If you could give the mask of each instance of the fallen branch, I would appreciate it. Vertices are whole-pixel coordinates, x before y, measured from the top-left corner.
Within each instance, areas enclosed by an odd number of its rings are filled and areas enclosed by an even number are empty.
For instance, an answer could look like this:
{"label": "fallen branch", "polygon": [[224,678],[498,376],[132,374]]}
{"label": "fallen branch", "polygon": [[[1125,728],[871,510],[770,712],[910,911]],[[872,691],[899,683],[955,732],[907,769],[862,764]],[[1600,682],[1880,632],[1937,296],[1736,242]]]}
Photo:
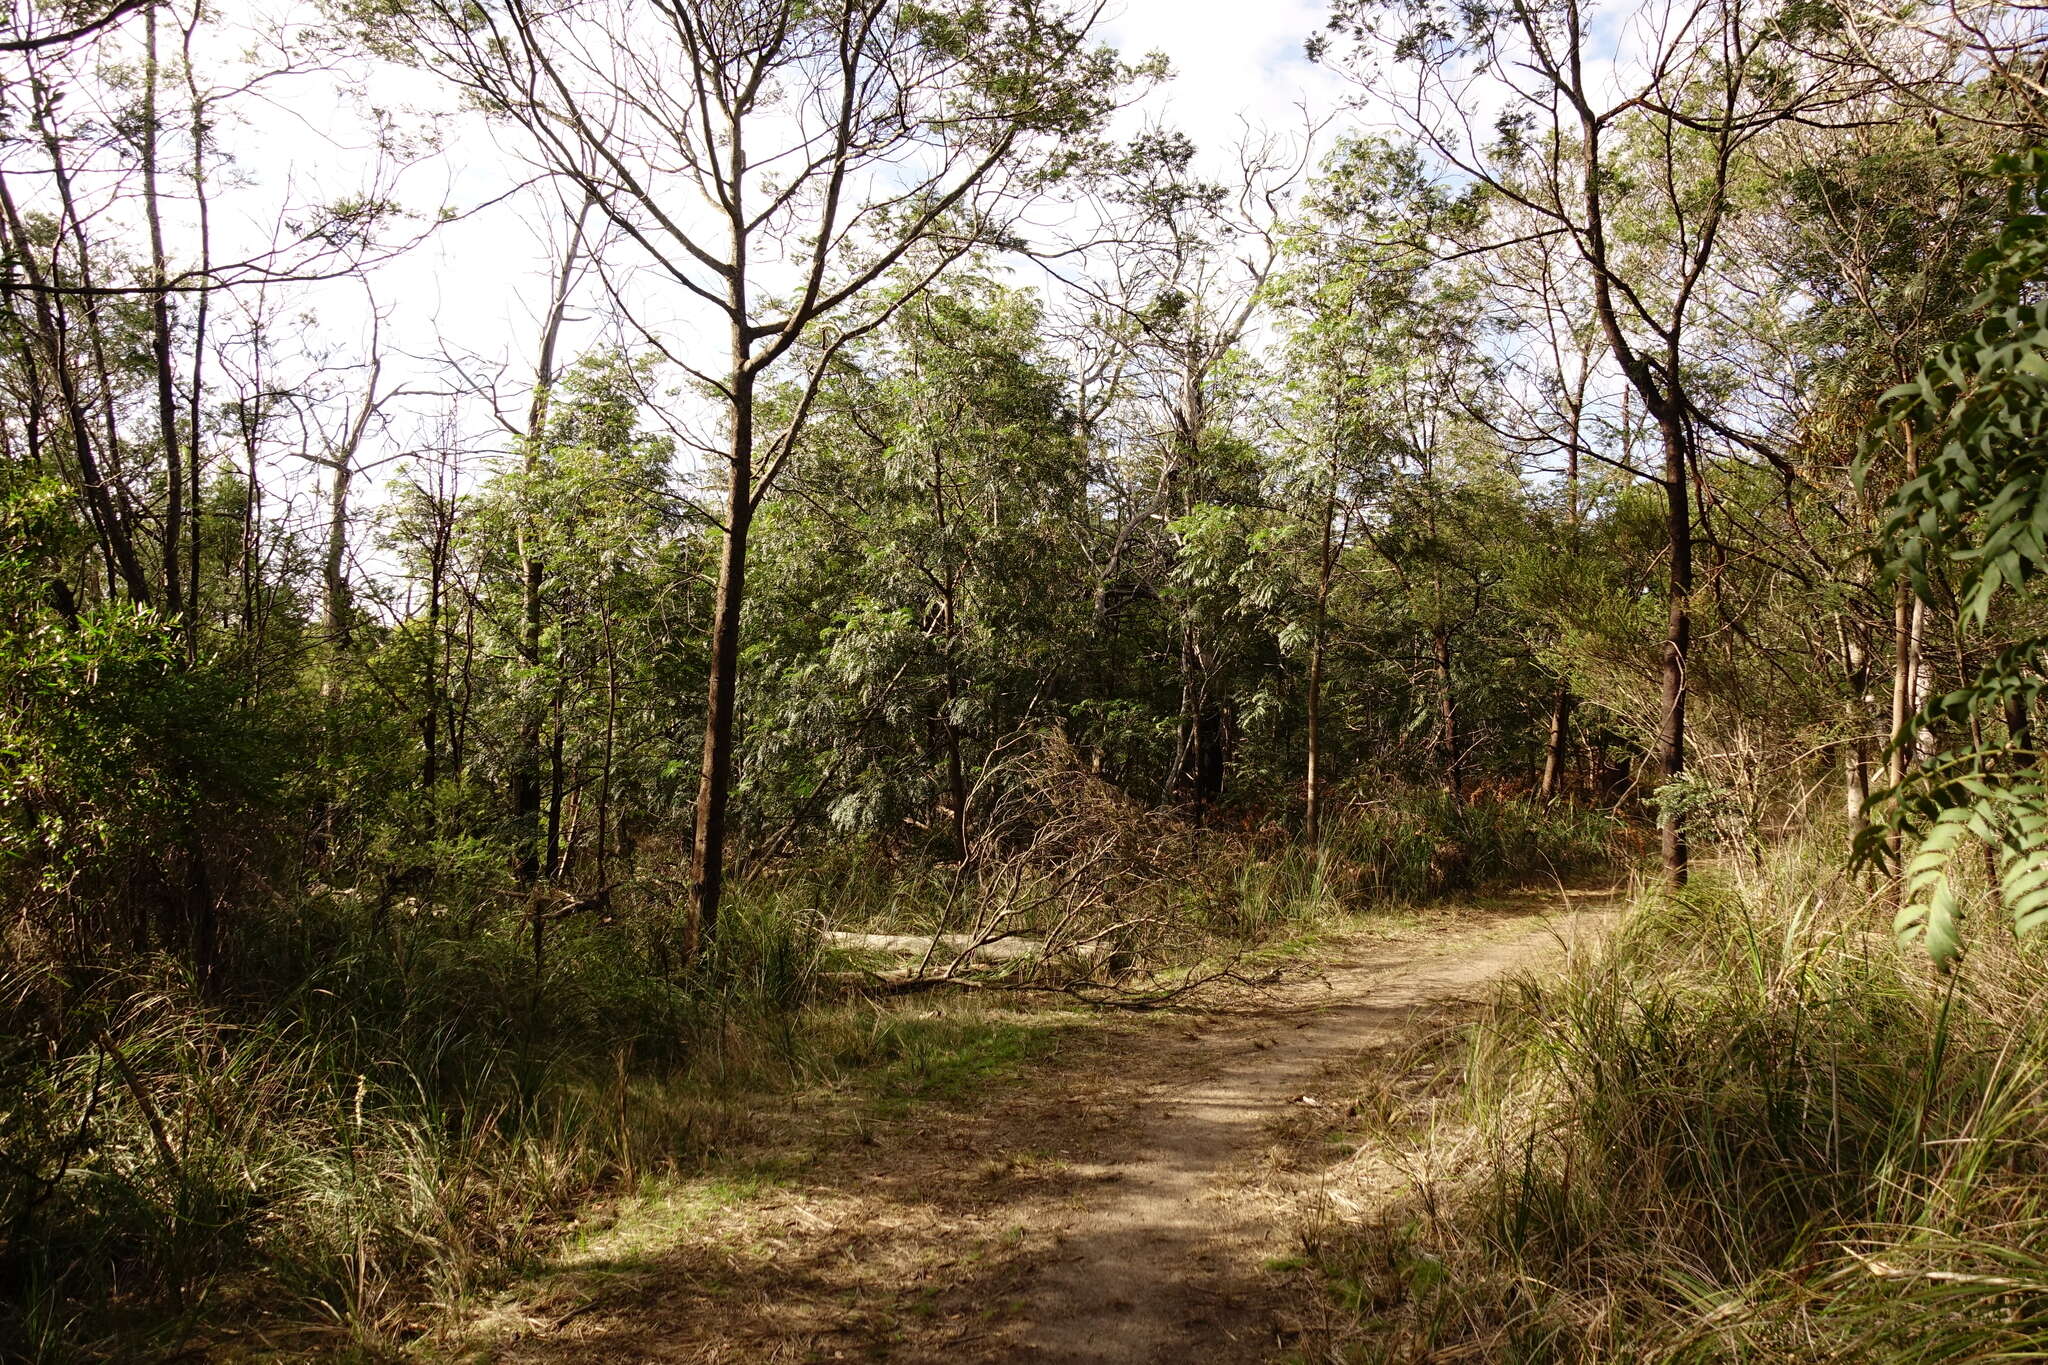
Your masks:
{"label": "fallen branch", "polygon": [[1222,983],[1261,989],[1277,984],[1284,976],[1278,968],[1254,978],[1246,976],[1228,966],[1208,973],[1190,977],[1174,986],[1147,991],[1081,977],[1061,982],[1032,981],[993,974],[974,976],[943,974],[921,974],[913,967],[884,973],[866,972],[827,973],[820,977],[821,983],[872,996],[903,996],[941,989],[1009,991],[1018,993],[1061,994],[1090,1005],[1136,1011],[1158,1009],[1206,987]]}
{"label": "fallen branch", "polygon": [[[967,934],[899,935],[826,931],[821,937],[828,947],[927,958],[937,949],[956,954],[956,964],[979,959],[992,962],[1011,962],[1044,959],[1046,942],[1004,935],[982,939]],[[1078,944],[1055,955],[1091,962],[1108,952],[1099,943]]]}

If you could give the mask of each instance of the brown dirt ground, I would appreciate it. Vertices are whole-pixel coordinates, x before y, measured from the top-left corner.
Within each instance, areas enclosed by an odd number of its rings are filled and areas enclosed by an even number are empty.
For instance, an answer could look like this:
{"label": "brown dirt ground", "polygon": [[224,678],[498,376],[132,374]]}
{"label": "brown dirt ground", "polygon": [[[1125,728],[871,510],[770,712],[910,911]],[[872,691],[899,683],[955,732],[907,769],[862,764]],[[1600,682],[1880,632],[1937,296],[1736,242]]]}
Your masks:
{"label": "brown dirt ground", "polygon": [[1279,985],[1141,1018],[1122,1017],[1063,1033],[1058,1056],[1032,1064],[1025,1079],[961,1105],[924,1104],[888,1119],[792,1111],[811,1149],[793,1178],[720,1199],[682,1188],[626,1207],[555,1266],[509,1291],[471,1323],[456,1356],[522,1365],[580,1362],[1255,1362],[1287,1358],[1303,1336],[1286,1268],[1309,1210],[1330,1214],[1323,1172],[1347,1155],[1345,1100],[1365,1067],[1395,1065],[1405,1047],[1471,1006],[1504,976],[1552,967],[1610,918],[1609,892],[1527,892],[1331,942]]}

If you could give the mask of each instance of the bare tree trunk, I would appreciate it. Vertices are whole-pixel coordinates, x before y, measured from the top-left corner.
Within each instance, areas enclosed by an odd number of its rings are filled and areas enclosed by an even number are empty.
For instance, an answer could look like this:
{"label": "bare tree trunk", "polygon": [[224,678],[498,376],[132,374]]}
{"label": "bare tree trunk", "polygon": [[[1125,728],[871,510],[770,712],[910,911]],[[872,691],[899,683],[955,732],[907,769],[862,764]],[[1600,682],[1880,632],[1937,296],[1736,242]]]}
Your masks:
{"label": "bare tree trunk", "polygon": [[[539,679],[544,608],[545,567],[536,543],[538,531],[530,505],[518,519],[517,540],[521,585],[521,611],[517,653],[527,678],[512,775],[512,811],[515,835],[515,875],[521,884],[529,884],[542,874],[544,862],[541,842],[542,738],[546,707],[533,695]],[[596,203],[589,193],[574,219],[543,329],[528,417],[522,470],[530,483],[540,471],[552,389],[557,377],[557,349],[582,251],[588,219]],[[525,493],[529,504],[534,492],[529,485]]]}
{"label": "bare tree trunk", "polygon": [[186,463],[190,485],[190,504],[188,561],[190,568],[186,613],[189,624],[187,636],[188,660],[197,663],[201,617],[203,465],[201,443],[202,383],[211,297],[211,231],[210,200],[206,185],[206,103],[199,90],[192,62],[192,46],[201,11],[195,7],[191,24],[183,28],[182,58],[190,111],[191,181],[197,216],[200,277],[196,297],[187,415],[188,441]]}
{"label": "bare tree trunk", "polygon": [[[1544,766],[1539,786],[1539,799],[1546,803],[1557,800],[1562,788],[1568,756],[1570,721],[1576,704],[1568,680],[1561,679],[1553,700]],[[1567,523],[1575,541],[1581,518],[1580,461],[1585,393],[1591,369],[1590,362],[1581,366],[1568,400],[1568,447],[1566,453]],[[1624,445],[1628,439],[1628,390],[1624,389],[1622,419]]]}
{"label": "bare tree trunk", "polygon": [[[323,603],[323,631],[332,653],[337,656],[346,651],[350,643],[350,597],[346,571],[346,554],[353,466],[351,452],[344,450],[337,453],[331,472],[328,532],[322,567]],[[331,692],[333,680],[330,676],[324,689]]]}
{"label": "bare tree trunk", "polygon": [[1555,694],[1551,711],[1544,765],[1539,787],[1539,799],[1545,802],[1555,801],[1561,791],[1568,754],[1569,724],[1575,701],[1569,686],[1560,684]]}
{"label": "bare tree trunk", "polygon": [[422,784],[427,800],[431,803],[440,778],[439,767],[442,676],[440,666],[440,640],[448,553],[452,536],[453,507],[444,505],[445,482],[437,470],[437,484],[432,513],[434,518],[429,549],[429,573],[426,628],[427,632],[428,656],[422,724],[423,757]]}
{"label": "bare tree trunk", "polygon": [[596,877],[600,898],[609,899],[609,860],[611,852],[611,807],[620,688],[618,673],[618,658],[608,606],[600,606],[600,617],[606,664],[606,707],[601,766],[599,780],[596,844]]}
{"label": "bare tree trunk", "polygon": [[751,498],[754,401],[754,373],[747,363],[744,336],[735,326],[731,445],[725,529],[714,606],[704,740],[697,807],[692,869],[693,930],[699,945],[714,935],[723,887],[727,811],[733,767],[735,707],[747,539],[752,512]]}
{"label": "bare tree trunk", "polygon": [[551,738],[549,748],[549,787],[547,808],[544,873],[551,879],[559,876],[564,868],[565,856],[563,840],[563,805],[566,779],[565,764],[564,695],[566,680],[559,676],[561,661],[557,658],[558,676],[551,704]]}
{"label": "bare tree trunk", "polygon": [[[968,809],[970,794],[962,751],[961,735],[956,716],[960,692],[957,656],[961,631],[958,615],[959,566],[957,562],[944,564],[939,606],[944,668],[944,690],[940,727],[945,753],[953,835],[958,858],[963,867],[970,861],[971,839]],[[931,441],[932,473],[932,510],[941,543],[947,540],[948,526],[943,438]],[[913,358],[921,365],[920,356]]]}
{"label": "bare tree trunk", "polygon": [[1304,839],[1312,846],[1320,842],[1322,831],[1323,782],[1321,732],[1324,662],[1328,622],[1328,603],[1334,578],[1336,551],[1336,457],[1333,449],[1330,473],[1332,483],[1323,509],[1316,595],[1312,620],[1306,703],[1306,739]]}
{"label": "bare tree trunk", "polygon": [[1914,721],[1922,701],[1922,658],[1925,629],[1925,605],[1902,580],[1898,586],[1894,618],[1894,668],[1891,719],[1893,742],[1890,778],[1894,787],[1905,782],[1915,759],[1918,739]]}
{"label": "bare tree trunk", "polygon": [[[1657,740],[1660,774],[1666,784],[1679,780],[1685,769],[1685,710],[1691,622],[1690,601],[1693,583],[1687,434],[1681,417],[1674,412],[1659,417],[1665,450],[1664,474],[1669,552],[1668,620],[1662,672],[1662,715]],[[1669,885],[1682,886],[1688,878],[1689,851],[1682,817],[1678,811],[1667,807],[1659,812],[1664,875]]]}
{"label": "bare tree trunk", "polygon": [[1843,746],[1844,768],[1844,812],[1853,825],[1860,822],[1868,804],[1871,767],[1868,742],[1860,734]]}
{"label": "bare tree trunk", "polygon": [[1463,802],[1463,759],[1453,684],[1453,658],[1448,630],[1439,624],[1432,632],[1432,643],[1439,687],[1439,719],[1446,785],[1454,801]]}
{"label": "bare tree trunk", "polygon": [[[522,602],[517,653],[524,674],[520,725],[513,768],[512,816],[514,821],[515,875],[521,884],[531,884],[540,873],[541,741],[545,709],[534,697],[541,661],[543,565],[536,551],[530,511],[522,517],[516,541],[521,565]],[[536,447],[541,438],[537,431],[530,437],[526,465],[530,475],[537,467]]]}
{"label": "bare tree trunk", "polygon": [[1859,628],[1842,616],[1837,616],[1837,625],[1844,648],[1845,679],[1849,696],[1849,737],[1842,743],[1844,811],[1852,826],[1860,825],[1868,803],[1871,774],[1870,743],[1867,731],[1870,660],[1868,648]]}
{"label": "bare tree trunk", "polygon": [[145,65],[140,129],[136,138],[143,178],[143,205],[151,257],[151,341],[157,414],[166,470],[166,514],[161,546],[164,606],[180,619],[180,630],[190,631],[192,622],[183,619],[186,602],[180,566],[184,528],[185,480],[183,476],[171,333],[168,270],[159,202],[157,93],[159,82],[157,6],[151,5],[145,11]]}

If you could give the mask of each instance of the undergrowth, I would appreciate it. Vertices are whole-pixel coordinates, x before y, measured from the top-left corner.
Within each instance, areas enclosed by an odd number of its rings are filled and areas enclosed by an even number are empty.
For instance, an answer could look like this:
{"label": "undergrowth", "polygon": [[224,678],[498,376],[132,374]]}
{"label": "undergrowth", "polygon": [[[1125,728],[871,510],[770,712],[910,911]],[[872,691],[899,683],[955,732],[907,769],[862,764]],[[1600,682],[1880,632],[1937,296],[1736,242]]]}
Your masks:
{"label": "undergrowth", "polygon": [[1439,1057],[1429,1099],[1395,1107],[1390,1142],[1419,1144],[1411,1195],[1380,1218],[1314,1227],[1307,1236],[1332,1325],[1315,1350],[1328,1360],[1560,1362],[1947,1362],[2040,1359],[2048,1350],[2048,1015],[2041,949],[1986,934],[1959,971],[1943,978],[1889,941],[1887,898],[1846,878],[1834,850],[1806,847],[1700,877],[1683,894],[1644,896],[1606,950],[1554,985],[1518,984]]}
{"label": "undergrowth", "polygon": [[[46,1361],[123,1359],[218,1349],[247,1329],[310,1351],[384,1355],[444,1323],[489,1284],[546,1253],[594,1197],[743,1160],[768,1097],[845,1091],[882,1120],[926,1102],[962,1103],[1058,1050],[1068,1021],[978,1005],[938,1016],[922,1006],[847,998],[825,988],[841,963],[815,932],[825,922],[913,927],[937,920],[932,902],[958,873],[841,854],[758,875],[736,888],[711,949],[684,969],[670,950],[673,911],[629,900],[555,923],[541,962],[532,955],[528,910],[509,899],[440,904],[428,893],[393,904],[323,888],[235,924],[236,955],[209,991],[165,955],[70,966],[17,951],[0,970],[0,1356]],[[1210,835],[1173,880],[1150,873],[1170,914],[1195,930],[1162,943],[1206,952],[1253,945],[1318,916],[1553,869],[1596,856],[1603,821],[1505,802],[1463,805],[1425,800],[1364,810],[1317,852],[1248,835]]]}

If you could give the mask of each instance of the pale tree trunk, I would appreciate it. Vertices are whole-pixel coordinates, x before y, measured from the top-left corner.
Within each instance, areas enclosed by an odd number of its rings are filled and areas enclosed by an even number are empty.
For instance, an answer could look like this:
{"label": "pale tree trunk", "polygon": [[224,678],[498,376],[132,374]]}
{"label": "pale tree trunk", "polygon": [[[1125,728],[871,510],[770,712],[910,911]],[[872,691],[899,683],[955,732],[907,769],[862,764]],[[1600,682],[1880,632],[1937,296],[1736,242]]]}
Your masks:
{"label": "pale tree trunk", "polygon": [[552,385],[557,379],[557,349],[583,249],[587,222],[596,201],[588,195],[573,221],[541,337],[523,455],[529,505],[520,518],[516,534],[521,586],[521,608],[517,655],[527,675],[512,775],[512,811],[515,834],[515,875],[522,884],[530,884],[543,874],[542,831],[542,738],[547,708],[538,695],[544,615],[545,565],[537,547],[538,531],[530,504],[533,492],[531,482],[541,470]]}
{"label": "pale tree trunk", "polygon": [[180,562],[183,548],[186,484],[183,470],[172,349],[168,268],[159,201],[157,96],[159,81],[157,6],[146,8],[144,84],[137,144],[142,173],[144,214],[151,259],[150,328],[157,416],[166,470],[165,524],[161,542],[163,593],[166,609],[179,621],[180,632],[191,632],[194,623],[183,617],[186,603]]}
{"label": "pale tree trunk", "polygon": [[1922,660],[1925,630],[1925,605],[1902,580],[1897,587],[1894,615],[1894,664],[1891,715],[1893,746],[1890,775],[1893,786],[1903,784],[1916,758],[1917,733],[1914,721],[1923,699]]}
{"label": "pale tree trunk", "polygon": [[1321,841],[1324,787],[1321,734],[1324,667],[1328,618],[1328,604],[1334,577],[1336,542],[1334,523],[1336,518],[1335,459],[1332,455],[1332,489],[1325,502],[1318,565],[1317,587],[1312,624],[1306,698],[1306,750],[1304,838],[1312,847]]}
{"label": "pale tree trunk", "polygon": [[1845,676],[1850,697],[1849,716],[1850,736],[1842,743],[1844,811],[1852,827],[1860,826],[1868,803],[1871,775],[1870,742],[1867,732],[1870,664],[1869,651],[1858,626],[1839,616],[1837,622],[1844,649]]}
{"label": "pale tree trunk", "polygon": [[206,105],[193,70],[192,45],[201,10],[194,8],[192,24],[183,30],[182,57],[188,97],[192,144],[191,183],[196,208],[200,275],[196,296],[187,415],[189,441],[186,459],[190,496],[188,563],[190,567],[186,610],[189,626],[187,638],[188,659],[195,662],[198,658],[202,575],[201,571],[203,468],[201,441],[202,387],[211,298],[211,217],[205,164]]}

